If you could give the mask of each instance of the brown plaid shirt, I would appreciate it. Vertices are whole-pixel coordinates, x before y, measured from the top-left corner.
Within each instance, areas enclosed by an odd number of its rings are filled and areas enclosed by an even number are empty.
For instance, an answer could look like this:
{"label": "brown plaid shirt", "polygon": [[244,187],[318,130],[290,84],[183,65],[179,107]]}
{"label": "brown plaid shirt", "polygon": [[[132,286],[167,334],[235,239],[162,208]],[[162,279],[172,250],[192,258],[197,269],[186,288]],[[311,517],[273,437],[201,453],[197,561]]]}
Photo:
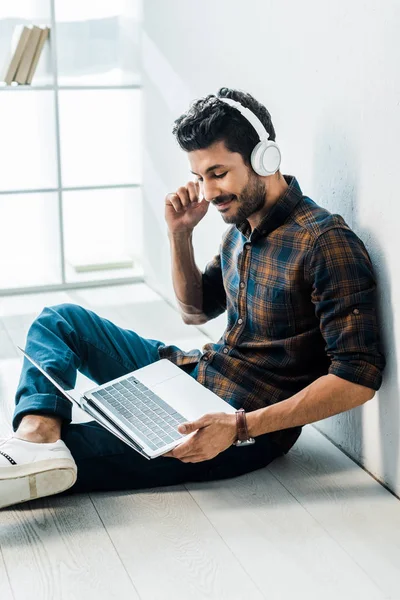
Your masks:
{"label": "brown plaid shirt", "polygon": [[[376,390],[380,387],[384,360],[379,348],[379,336],[376,315],[376,285],[369,256],[362,242],[339,215],[333,215],[303,195],[295,178],[284,176],[290,187],[271,209],[259,226],[251,232],[248,223],[230,227],[224,235],[219,253],[207,266],[203,275],[203,312],[212,319],[227,310],[227,326],[219,342],[206,344],[202,349],[185,352],[174,346],[160,347],[160,357],[169,359],[186,370],[196,367],[195,375],[198,381],[237,408],[243,407],[250,411],[281,401],[293,395],[324,374],[331,373],[347,380]],[[275,433],[275,441],[289,448],[298,436],[300,427]]]}

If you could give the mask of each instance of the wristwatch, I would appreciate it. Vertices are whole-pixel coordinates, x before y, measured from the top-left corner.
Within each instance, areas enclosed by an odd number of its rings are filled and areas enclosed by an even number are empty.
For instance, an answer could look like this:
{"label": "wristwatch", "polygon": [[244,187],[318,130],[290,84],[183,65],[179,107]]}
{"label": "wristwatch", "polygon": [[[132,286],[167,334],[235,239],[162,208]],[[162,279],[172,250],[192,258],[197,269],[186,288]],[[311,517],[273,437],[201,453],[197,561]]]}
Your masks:
{"label": "wristwatch", "polygon": [[250,445],[255,443],[255,439],[249,436],[247,427],[245,409],[241,408],[236,411],[237,431],[237,439],[234,443],[234,445],[239,446],[243,446]]}

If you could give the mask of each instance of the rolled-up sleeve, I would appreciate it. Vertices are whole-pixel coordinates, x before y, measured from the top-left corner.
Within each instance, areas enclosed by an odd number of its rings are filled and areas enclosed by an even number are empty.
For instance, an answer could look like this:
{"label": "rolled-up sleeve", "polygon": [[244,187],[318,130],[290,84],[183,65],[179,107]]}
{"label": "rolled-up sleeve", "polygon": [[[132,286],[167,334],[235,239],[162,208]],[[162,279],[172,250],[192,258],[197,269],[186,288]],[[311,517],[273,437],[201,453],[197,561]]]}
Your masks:
{"label": "rolled-up sleeve", "polygon": [[321,333],[326,343],[326,352],[331,361],[329,372],[351,382],[376,390],[380,388],[385,361],[381,350],[376,305],[376,284],[369,255],[360,239],[349,229],[342,227],[333,227],[318,236],[310,253],[309,276],[312,287],[312,300],[315,306],[315,313],[319,320]]}
{"label": "rolled-up sleeve", "polygon": [[203,306],[202,308],[203,312],[209,319],[213,319],[223,313],[226,309],[226,294],[223,282],[223,278],[221,266],[221,259],[219,253],[208,263],[202,277]]}

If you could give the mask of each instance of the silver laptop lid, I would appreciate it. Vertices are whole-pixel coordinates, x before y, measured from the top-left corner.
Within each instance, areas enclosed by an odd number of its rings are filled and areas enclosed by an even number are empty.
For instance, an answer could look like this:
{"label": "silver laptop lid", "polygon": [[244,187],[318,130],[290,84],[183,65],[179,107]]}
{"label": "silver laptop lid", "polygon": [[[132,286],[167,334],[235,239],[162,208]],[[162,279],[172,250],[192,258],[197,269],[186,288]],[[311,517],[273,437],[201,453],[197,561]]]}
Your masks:
{"label": "silver laptop lid", "polygon": [[21,348],[17,346],[22,353],[47,379],[66,397],[73,402],[75,402],[81,408],[80,396],[75,390],[67,389],[64,383],[54,374],[50,375],[51,374],[41,366]]}

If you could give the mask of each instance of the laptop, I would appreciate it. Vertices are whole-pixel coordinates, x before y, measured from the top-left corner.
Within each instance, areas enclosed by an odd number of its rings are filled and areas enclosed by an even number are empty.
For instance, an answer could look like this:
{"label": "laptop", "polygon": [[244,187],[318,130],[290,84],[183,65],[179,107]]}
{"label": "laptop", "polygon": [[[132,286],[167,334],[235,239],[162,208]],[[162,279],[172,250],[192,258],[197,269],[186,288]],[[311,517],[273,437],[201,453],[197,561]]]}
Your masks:
{"label": "laptop", "polygon": [[18,347],[25,357],[47,377],[60,392],[108,430],[147,459],[152,459],[168,452],[194,434],[183,435],[178,432],[177,428],[180,423],[196,420],[205,414],[215,412],[236,413],[235,408],[198,382],[168,359],[163,359],[96,387],[80,393],[77,389],[67,389],[64,383],[56,376],[48,371],[22,349]]}

